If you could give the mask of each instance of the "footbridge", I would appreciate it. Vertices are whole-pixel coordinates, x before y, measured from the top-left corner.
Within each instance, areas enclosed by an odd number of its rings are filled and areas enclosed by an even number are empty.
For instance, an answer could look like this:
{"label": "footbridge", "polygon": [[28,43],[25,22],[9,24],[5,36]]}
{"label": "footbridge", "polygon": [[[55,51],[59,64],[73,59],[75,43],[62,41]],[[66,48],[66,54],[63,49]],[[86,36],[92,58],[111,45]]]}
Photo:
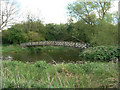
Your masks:
{"label": "footbridge", "polygon": [[66,41],[39,41],[35,42],[31,42],[21,43],[20,45],[21,47],[25,47],[38,46],[57,46],[70,47],[79,48],[84,49],[90,47],[90,44],[82,42],[78,42]]}

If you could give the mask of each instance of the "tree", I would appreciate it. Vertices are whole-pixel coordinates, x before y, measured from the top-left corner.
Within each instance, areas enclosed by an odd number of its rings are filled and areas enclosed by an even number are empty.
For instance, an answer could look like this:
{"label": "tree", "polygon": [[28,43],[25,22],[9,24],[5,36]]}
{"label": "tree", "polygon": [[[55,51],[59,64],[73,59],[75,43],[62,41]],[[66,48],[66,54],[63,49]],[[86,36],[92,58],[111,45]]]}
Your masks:
{"label": "tree", "polygon": [[43,36],[40,34],[36,32],[30,31],[29,30],[28,34],[24,35],[27,42],[28,41],[41,41],[45,40]]}
{"label": "tree", "polygon": [[0,20],[1,18],[0,22],[1,20],[0,26],[1,30],[7,26],[11,23],[12,23],[12,22],[14,19],[15,18],[14,15],[17,14],[18,10],[17,6],[16,5],[16,1],[14,0],[2,0],[1,3],[1,8],[2,6],[1,13],[0,17],[1,15]]}
{"label": "tree", "polygon": [[50,23],[52,24],[47,24],[46,27],[46,40],[57,40],[64,41],[67,37],[66,38],[67,29],[67,25],[63,24],[54,24]]}
{"label": "tree", "polygon": [[45,33],[44,26],[40,21],[36,21],[28,22],[29,21],[26,22],[12,25],[11,27],[6,30],[1,31],[3,32],[2,37],[4,45],[5,44],[12,44],[13,43],[18,44],[24,42],[34,41],[38,41],[45,40]]}
{"label": "tree", "polygon": [[117,45],[118,43],[118,27],[119,26],[115,25],[105,22],[101,23],[104,25],[96,25],[96,27],[95,27],[97,31],[97,32],[94,37],[91,38],[91,41],[92,45]]}
{"label": "tree", "polygon": [[71,4],[68,4],[68,11],[69,15],[77,19],[78,20],[82,20],[86,23],[92,25],[94,25],[98,23],[97,21],[100,21],[104,19],[107,12],[110,8],[111,7],[111,3],[109,2],[98,2],[100,1],[96,2],[83,2],[77,1]]}
{"label": "tree", "polygon": [[0,37],[2,40],[2,44],[11,44],[11,42],[8,38],[10,34],[9,34],[8,30],[3,30],[2,33],[2,37]]}
{"label": "tree", "polygon": [[22,30],[17,28],[16,26],[12,26],[12,27],[8,29],[8,33],[9,33],[8,37],[7,37],[10,42],[14,44],[20,44],[20,43],[25,41],[25,38],[24,38]]}

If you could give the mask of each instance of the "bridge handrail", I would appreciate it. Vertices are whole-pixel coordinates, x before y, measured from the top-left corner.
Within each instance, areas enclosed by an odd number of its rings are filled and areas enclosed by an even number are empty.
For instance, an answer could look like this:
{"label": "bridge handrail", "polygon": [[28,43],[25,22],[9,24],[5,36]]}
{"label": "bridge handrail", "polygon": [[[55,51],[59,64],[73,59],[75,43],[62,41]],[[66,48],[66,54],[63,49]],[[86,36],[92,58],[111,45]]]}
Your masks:
{"label": "bridge handrail", "polygon": [[79,42],[65,41],[38,41],[34,42],[30,42],[22,43],[19,45],[22,47],[37,46],[42,46],[40,45],[45,46],[50,46],[48,45],[53,46],[60,46],[69,47],[82,48],[87,48],[91,45],[89,43]]}

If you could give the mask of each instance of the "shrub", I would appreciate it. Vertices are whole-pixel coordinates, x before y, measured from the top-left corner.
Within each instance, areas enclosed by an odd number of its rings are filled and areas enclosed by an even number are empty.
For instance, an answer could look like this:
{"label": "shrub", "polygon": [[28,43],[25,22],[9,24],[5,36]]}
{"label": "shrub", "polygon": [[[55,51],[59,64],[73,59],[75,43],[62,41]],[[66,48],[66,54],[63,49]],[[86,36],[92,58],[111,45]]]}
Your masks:
{"label": "shrub", "polygon": [[98,46],[96,47],[91,47],[87,49],[80,54],[80,58],[81,57],[85,59],[99,60],[103,60],[108,61],[112,59],[116,59],[118,56],[117,47],[113,46]]}
{"label": "shrub", "polygon": [[29,47],[27,48],[30,53],[38,53],[42,50],[41,47]]}

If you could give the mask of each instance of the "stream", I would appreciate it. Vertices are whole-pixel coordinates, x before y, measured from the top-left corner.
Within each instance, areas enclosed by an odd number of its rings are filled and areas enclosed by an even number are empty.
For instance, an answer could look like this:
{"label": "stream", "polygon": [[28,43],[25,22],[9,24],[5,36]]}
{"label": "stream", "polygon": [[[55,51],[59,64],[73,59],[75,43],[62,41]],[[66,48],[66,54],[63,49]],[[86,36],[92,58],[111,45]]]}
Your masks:
{"label": "stream", "polygon": [[3,57],[7,57],[9,56],[13,58],[13,60],[21,61],[26,62],[32,62],[41,61],[45,61],[49,63],[52,63],[54,60],[56,63],[63,62],[74,62],[79,61],[81,60],[79,56],[79,55],[81,51],[80,49],[76,48],[69,48],[71,49],[54,50],[50,49],[44,50],[41,51],[36,53],[32,52],[5,52],[1,55],[3,55]]}

